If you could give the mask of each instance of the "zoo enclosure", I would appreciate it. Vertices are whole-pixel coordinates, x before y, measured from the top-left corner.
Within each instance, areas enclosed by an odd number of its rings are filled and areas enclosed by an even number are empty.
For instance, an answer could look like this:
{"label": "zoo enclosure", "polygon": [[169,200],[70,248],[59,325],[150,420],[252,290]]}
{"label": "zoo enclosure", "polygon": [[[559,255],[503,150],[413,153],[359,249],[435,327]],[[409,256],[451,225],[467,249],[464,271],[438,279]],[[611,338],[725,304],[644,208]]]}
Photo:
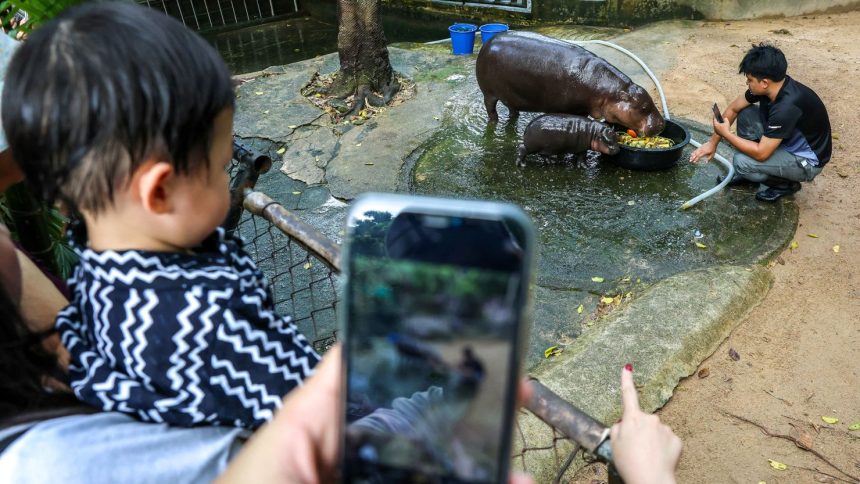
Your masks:
{"label": "zoo enclosure", "polygon": [[[271,159],[234,142],[234,159],[230,169],[233,206],[225,227],[240,234],[246,242],[245,248],[269,280],[278,312],[292,317],[293,321],[312,343],[317,352],[323,353],[338,341],[338,331],[336,311],[339,299],[340,247],[279,203],[261,192],[253,191],[257,178],[271,168]],[[536,476],[553,474],[552,482],[561,482],[577,457],[611,461],[607,427],[584,414],[537,381],[532,379],[533,395],[519,412],[514,430],[512,452],[512,468],[528,472]],[[620,482],[616,475],[611,474],[610,482]],[[298,211],[298,205],[290,208]]]}

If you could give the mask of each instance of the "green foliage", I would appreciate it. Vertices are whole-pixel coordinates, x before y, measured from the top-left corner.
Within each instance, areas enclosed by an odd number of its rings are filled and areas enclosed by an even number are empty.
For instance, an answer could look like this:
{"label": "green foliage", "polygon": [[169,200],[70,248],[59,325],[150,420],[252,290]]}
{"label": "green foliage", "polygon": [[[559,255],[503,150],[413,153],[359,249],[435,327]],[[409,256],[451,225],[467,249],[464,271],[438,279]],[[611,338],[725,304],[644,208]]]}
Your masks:
{"label": "green foliage", "polygon": [[0,3],[0,11],[10,9],[2,18],[3,25],[8,29],[15,14],[21,9],[29,15],[29,20],[17,29],[28,33],[42,23],[54,17],[67,8],[71,6],[82,2],[82,0],[5,0]]}
{"label": "green foliage", "polygon": [[[62,279],[68,279],[74,267],[78,261],[78,256],[68,245],[65,236],[65,229],[68,221],[57,208],[43,206],[39,215],[50,239],[50,259],[43,262]],[[4,193],[0,193],[0,221],[8,227],[14,240],[20,240],[18,225]]]}

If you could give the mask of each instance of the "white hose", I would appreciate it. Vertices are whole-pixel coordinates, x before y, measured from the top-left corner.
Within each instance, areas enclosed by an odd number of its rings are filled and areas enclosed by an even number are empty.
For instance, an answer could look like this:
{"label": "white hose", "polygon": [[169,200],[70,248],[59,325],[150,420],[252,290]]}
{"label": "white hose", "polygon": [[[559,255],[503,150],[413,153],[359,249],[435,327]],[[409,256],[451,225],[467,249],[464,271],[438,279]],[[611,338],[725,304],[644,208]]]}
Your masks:
{"label": "white hose", "polygon": [[[654,83],[660,96],[665,120],[669,120],[670,116],[664,92],[658,79],[642,60],[637,56],[628,50],[616,44],[601,40],[589,40],[585,41],[566,41],[575,44],[597,44],[606,46],[619,51],[627,55],[639,64]],[[733,164],[716,152],[714,158],[725,166],[728,173],[718,185],[687,201],[682,204],[681,209],[685,210],[705,199],[722,190],[734,176],[734,169]],[[698,148],[702,144],[691,138],[689,143]]]}

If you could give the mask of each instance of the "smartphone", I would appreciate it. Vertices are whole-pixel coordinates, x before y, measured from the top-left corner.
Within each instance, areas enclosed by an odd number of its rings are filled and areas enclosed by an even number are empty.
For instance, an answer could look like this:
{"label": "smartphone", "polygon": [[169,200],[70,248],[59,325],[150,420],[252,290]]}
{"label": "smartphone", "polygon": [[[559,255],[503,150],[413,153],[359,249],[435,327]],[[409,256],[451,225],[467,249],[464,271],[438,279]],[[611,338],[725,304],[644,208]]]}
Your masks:
{"label": "smartphone", "polygon": [[716,103],[714,103],[712,108],[714,116],[719,123],[720,123],[724,122],[723,117]]}
{"label": "smartphone", "polygon": [[344,305],[339,310],[344,338],[345,389],[343,393],[340,479],[345,483],[395,482],[486,483],[507,481],[519,375],[528,329],[526,311],[534,245],[534,228],[524,212],[510,204],[370,193],[356,200],[348,216],[344,257]]}

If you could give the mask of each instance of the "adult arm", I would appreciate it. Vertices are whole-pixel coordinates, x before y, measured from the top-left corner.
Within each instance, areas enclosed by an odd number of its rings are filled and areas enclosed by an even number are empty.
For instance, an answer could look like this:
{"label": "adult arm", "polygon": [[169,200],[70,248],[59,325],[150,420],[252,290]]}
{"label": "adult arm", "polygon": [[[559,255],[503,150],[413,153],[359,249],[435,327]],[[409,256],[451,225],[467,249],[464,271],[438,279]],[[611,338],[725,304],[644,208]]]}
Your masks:
{"label": "adult arm", "polygon": [[781,139],[771,138],[763,136],[759,142],[747,140],[730,131],[728,123],[719,123],[714,119],[714,124],[715,132],[719,133],[723,138],[739,151],[760,162],[767,160],[779,146],[782,141]]}
{"label": "adult arm", "polygon": [[251,482],[261,484],[334,482],[339,434],[339,418],[338,413],[343,377],[340,366],[341,350],[338,346],[329,350],[322,362],[318,365],[313,376],[307,380],[303,386],[290,393],[272,421],[258,430],[217,482],[221,484]]}
{"label": "adult arm", "polygon": [[[717,145],[723,136],[716,131],[717,122],[714,122],[715,131],[708,141],[704,143],[691,154],[690,158],[690,162],[695,163],[703,159],[707,162],[713,157],[716,152]],[[741,94],[730,103],[722,114],[724,121],[723,125],[725,125],[727,130],[736,119],[740,111],[751,105],[747,99],[745,94]]]}
{"label": "adult arm", "polygon": [[[337,346],[328,351],[312,377],[301,387],[289,394],[273,420],[258,430],[218,480],[217,484],[253,482],[257,484],[333,482],[336,472],[340,418],[339,414],[343,377],[341,369],[341,347]],[[510,484],[529,484],[533,482],[530,477],[522,474],[512,474]],[[522,401],[529,391],[529,386],[524,380],[519,387]]]}
{"label": "adult arm", "polygon": [[[19,305],[19,310],[30,331],[38,334],[52,331],[57,313],[68,304],[67,300],[57,288],[27,256],[20,251],[16,250],[21,276],[21,293]],[[53,334],[42,340],[46,350],[57,355],[59,363],[64,370],[68,368],[69,356],[67,351],[62,345],[57,334]]]}

